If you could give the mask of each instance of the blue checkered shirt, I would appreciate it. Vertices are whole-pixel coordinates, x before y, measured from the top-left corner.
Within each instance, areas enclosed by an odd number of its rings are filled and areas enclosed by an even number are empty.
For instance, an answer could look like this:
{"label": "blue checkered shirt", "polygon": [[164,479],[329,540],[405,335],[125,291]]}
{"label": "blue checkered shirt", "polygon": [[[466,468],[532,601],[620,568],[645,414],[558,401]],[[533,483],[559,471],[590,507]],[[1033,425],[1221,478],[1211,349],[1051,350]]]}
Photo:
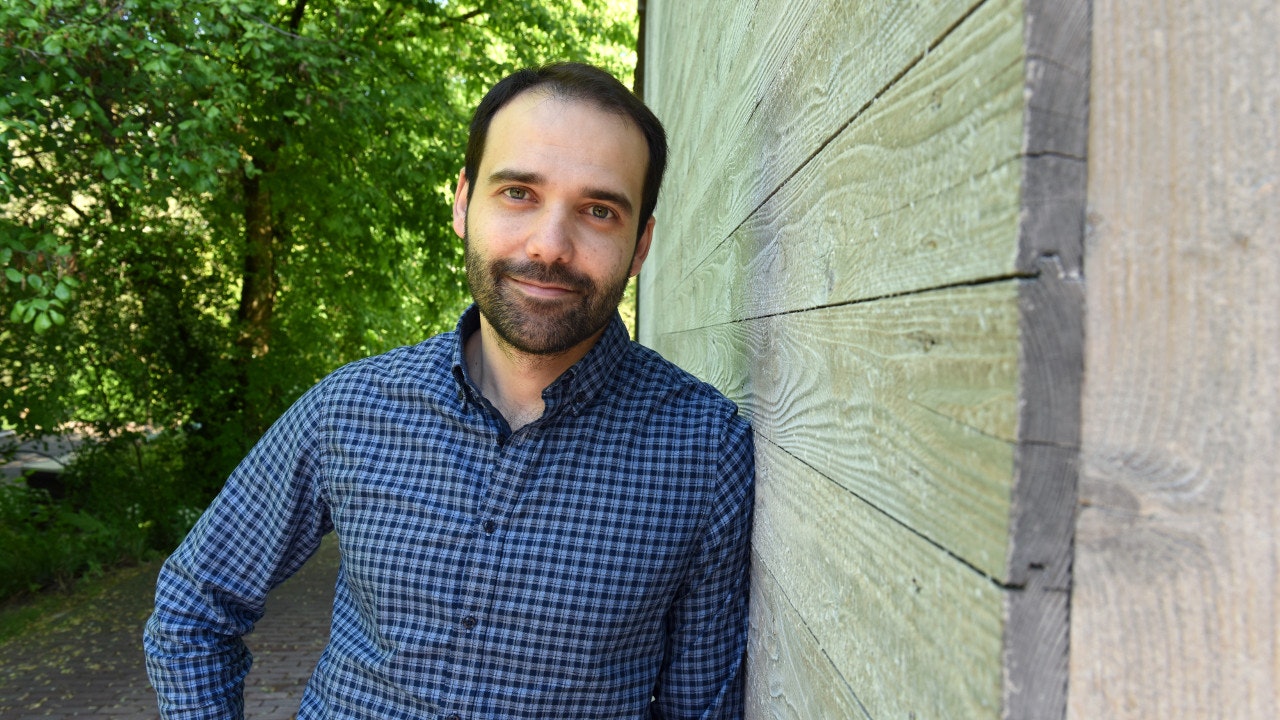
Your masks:
{"label": "blue checkered shirt", "polygon": [[754,471],[750,428],[724,396],[630,339],[617,318],[590,352],[544,391],[545,415],[514,433],[467,376],[461,342],[479,323],[474,306],[451,333],[343,367],[315,386],[279,419],[230,477],[225,487],[160,573],[155,610],[145,633],[147,666],[165,718],[226,718],[242,716],[242,684],[252,659],[241,640],[263,613],[265,595],[299,568],[332,529],[341,552],[330,640],[305,690],[298,718],[558,718],[740,718],[747,624],[749,535]]}

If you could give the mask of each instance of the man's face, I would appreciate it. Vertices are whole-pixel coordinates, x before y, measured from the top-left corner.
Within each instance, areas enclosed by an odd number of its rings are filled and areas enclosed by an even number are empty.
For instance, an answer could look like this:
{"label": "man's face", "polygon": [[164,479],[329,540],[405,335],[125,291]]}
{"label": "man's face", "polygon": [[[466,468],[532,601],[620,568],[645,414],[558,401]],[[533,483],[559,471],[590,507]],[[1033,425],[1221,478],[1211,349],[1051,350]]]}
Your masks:
{"label": "man's face", "polygon": [[454,205],[454,230],[465,240],[468,283],[483,317],[504,343],[522,353],[542,355],[562,353],[592,343],[614,315],[629,276],[638,272],[647,253],[653,224],[651,218],[637,243],[638,217],[649,150],[639,129],[625,117],[607,112],[581,101],[560,99],[535,89],[516,96],[493,116],[476,179],[461,174]]}

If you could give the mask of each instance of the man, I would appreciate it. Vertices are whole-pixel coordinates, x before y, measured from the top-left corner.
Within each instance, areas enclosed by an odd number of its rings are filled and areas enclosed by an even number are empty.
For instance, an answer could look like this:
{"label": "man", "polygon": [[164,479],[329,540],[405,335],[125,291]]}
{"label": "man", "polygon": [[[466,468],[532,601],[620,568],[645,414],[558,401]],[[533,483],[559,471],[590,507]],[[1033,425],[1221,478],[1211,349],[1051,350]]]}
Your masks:
{"label": "man", "polygon": [[468,280],[475,302],[452,332],[343,367],[306,393],[263,437],[163,569],[145,639],[149,671],[166,718],[238,717],[250,659],[240,639],[262,615],[265,594],[298,569],[331,529],[342,552],[329,642],[305,691],[298,718],[733,718],[741,716],[753,458],[750,429],[722,395],[629,339],[616,311],[626,281],[640,270],[649,248],[666,152],[665,135],[656,117],[614,78],[587,65],[562,64],[515,73],[495,86],[477,108],[454,203],[454,227],[465,243]]}

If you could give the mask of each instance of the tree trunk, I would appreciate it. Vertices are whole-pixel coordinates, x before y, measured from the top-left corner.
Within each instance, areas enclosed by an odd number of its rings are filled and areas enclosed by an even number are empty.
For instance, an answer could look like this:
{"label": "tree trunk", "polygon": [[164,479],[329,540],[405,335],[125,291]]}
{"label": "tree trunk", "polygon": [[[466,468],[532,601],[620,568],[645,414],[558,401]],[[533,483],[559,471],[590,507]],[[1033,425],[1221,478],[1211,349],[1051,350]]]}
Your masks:
{"label": "tree trunk", "polygon": [[269,351],[270,327],[277,290],[274,239],[276,234],[271,209],[270,192],[261,189],[258,177],[246,177],[241,181],[244,194],[245,247],[243,281],[237,317],[237,344],[245,360],[263,356]]}
{"label": "tree trunk", "polygon": [[260,176],[250,177],[242,178],[245,246],[241,295],[236,317],[235,389],[229,398],[232,417],[238,415],[245,442],[252,443],[266,429],[269,397],[273,394],[269,388],[254,387],[252,367],[270,351],[271,325],[278,286],[276,271],[276,231],[270,192],[261,188]]}

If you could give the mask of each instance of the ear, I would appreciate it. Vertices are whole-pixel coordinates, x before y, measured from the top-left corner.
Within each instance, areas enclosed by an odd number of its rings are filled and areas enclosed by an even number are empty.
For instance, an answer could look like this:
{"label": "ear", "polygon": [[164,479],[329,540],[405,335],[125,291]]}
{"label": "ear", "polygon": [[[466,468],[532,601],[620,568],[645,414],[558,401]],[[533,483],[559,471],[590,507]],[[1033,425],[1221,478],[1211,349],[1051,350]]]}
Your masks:
{"label": "ear", "polygon": [[632,261],[630,271],[630,276],[634,277],[640,272],[642,265],[648,254],[651,244],[652,238],[652,234],[655,224],[655,218],[651,216],[647,221],[645,229],[638,239]]}
{"label": "ear", "polygon": [[469,185],[465,169],[460,170],[453,206],[453,228],[456,234],[461,238],[465,237],[466,231],[466,218],[467,214]]}

